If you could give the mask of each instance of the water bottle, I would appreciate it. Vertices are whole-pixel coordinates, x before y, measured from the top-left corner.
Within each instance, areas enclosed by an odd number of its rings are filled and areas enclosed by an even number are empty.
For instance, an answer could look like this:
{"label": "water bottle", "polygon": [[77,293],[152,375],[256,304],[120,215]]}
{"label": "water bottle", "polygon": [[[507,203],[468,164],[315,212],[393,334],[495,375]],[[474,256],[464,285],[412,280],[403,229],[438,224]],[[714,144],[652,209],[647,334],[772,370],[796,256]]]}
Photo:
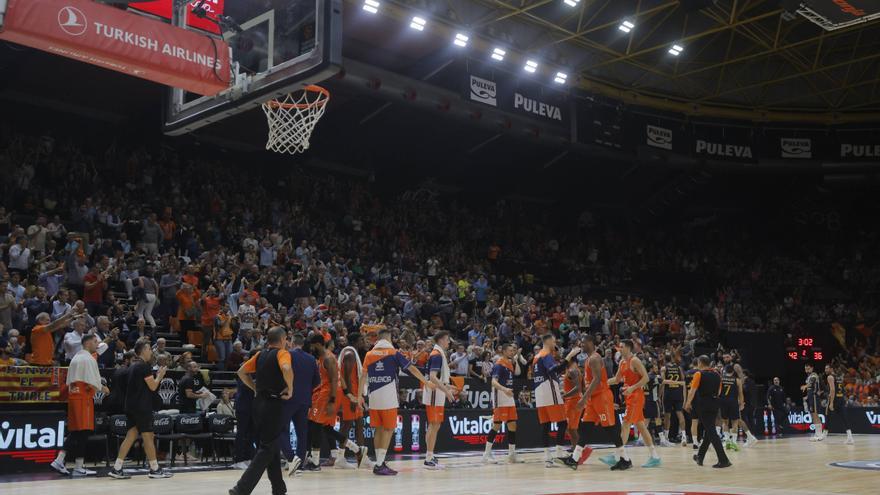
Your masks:
{"label": "water bottle", "polygon": [[398,414],[397,419],[397,424],[394,437],[395,438],[394,451],[396,452],[400,452],[403,450],[402,429],[403,429],[402,416]]}
{"label": "water bottle", "polygon": [[770,432],[769,428],[768,413],[768,412],[765,408],[763,412],[764,436],[768,436]]}
{"label": "water bottle", "polygon": [[420,449],[420,419],[418,414],[411,414],[411,431],[412,439],[411,448],[413,452],[418,452]]}

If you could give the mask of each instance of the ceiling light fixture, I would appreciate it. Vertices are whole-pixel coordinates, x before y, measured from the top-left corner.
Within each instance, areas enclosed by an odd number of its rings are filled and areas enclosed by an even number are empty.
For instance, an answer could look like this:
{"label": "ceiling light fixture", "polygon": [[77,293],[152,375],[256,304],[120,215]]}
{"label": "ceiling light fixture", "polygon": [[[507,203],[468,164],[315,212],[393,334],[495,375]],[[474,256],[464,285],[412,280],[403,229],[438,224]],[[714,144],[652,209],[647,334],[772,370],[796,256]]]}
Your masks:
{"label": "ceiling light fixture", "polygon": [[380,5],[379,1],[373,0],[364,0],[363,10],[364,10],[372,14],[376,14]]}
{"label": "ceiling light fixture", "polygon": [[423,31],[427,21],[423,18],[418,16],[414,16],[410,24],[411,28],[419,31]]}

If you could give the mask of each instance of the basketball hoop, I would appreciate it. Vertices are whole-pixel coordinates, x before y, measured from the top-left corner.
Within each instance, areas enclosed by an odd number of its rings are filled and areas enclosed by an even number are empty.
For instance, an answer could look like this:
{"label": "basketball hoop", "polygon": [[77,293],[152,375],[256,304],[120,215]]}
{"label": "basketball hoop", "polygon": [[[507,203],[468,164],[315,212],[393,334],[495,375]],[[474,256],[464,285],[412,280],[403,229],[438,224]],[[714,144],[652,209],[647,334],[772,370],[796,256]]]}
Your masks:
{"label": "basketball hoop", "polygon": [[301,90],[287,95],[282,99],[274,99],[264,103],[262,107],[266,115],[269,129],[266,149],[280,153],[287,153],[294,154],[303,152],[309,148],[309,139],[314,128],[318,121],[323,116],[330,94],[328,90],[316,85],[309,85]]}

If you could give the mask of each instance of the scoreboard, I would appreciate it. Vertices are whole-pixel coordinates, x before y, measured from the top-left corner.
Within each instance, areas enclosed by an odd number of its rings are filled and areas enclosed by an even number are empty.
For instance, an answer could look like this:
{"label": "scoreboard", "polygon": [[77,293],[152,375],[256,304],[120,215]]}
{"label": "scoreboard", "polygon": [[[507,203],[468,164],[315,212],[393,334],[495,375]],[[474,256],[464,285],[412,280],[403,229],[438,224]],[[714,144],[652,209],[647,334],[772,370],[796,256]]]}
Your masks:
{"label": "scoreboard", "polygon": [[790,346],[786,348],[787,359],[794,361],[824,361],[824,355],[822,347],[815,345],[817,340],[813,337],[798,337],[795,342],[796,346]]}

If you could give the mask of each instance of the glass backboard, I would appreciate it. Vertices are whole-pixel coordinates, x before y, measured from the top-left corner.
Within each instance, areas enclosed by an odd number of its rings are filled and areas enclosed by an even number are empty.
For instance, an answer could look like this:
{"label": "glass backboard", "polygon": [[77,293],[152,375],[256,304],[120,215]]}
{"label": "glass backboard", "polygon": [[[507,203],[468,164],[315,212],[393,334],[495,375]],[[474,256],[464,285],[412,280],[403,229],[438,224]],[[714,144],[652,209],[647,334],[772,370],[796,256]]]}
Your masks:
{"label": "glass backboard", "polygon": [[[336,74],[341,68],[342,0],[166,0],[175,2],[172,22],[179,27],[198,30],[208,36],[221,36],[229,44],[232,54],[232,81],[229,89],[211,97],[195,95],[178,88],[169,89],[164,129],[167,134],[180,135],[258,106],[264,102],[301,88],[306,85],[318,83]],[[216,34],[194,19],[193,9],[204,8],[206,15],[217,24]]]}

